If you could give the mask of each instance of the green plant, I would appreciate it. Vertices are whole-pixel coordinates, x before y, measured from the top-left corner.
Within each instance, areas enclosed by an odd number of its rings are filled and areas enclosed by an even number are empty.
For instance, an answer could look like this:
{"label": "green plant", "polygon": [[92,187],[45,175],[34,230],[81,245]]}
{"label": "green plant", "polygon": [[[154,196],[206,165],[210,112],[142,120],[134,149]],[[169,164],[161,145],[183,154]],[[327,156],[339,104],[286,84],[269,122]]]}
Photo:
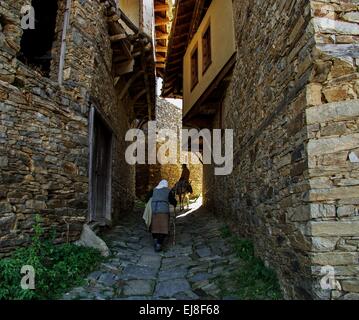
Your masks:
{"label": "green plant", "polygon": [[229,227],[227,226],[223,226],[220,230],[220,231],[222,238],[225,238],[226,239],[231,237],[232,235]]}
{"label": "green plant", "polygon": [[[33,299],[54,299],[59,297],[69,289],[83,283],[83,278],[97,267],[103,259],[97,250],[82,247],[70,244],[53,245],[54,233],[50,239],[44,239],[44,231],[41,225],[41,219],[39,215],[35,216],[34,233],[30,247],[18,249],[11,257],[0,260],[0,299],[12,300]],[[29,265],[35,268],[35,290],[23,290],[20,285],[23,275],[20,273],[22,266]]]}
{"label": "green plant", "polygon": [[228,227],[223,227],[221,231],[223,237],[229,239],[234,248],[236,254],[240,261],[240,265],[237,270],[233,272],[227,278],[219,280],[219,285],[222,291],[222,295],[233,295],[243,300],[265,300],[269,299],[274,300],[282,299],[282,295],[276,273],[265,266],[261,259],[255,256],[255,252],[253,243],[245,239],[232,235]]}

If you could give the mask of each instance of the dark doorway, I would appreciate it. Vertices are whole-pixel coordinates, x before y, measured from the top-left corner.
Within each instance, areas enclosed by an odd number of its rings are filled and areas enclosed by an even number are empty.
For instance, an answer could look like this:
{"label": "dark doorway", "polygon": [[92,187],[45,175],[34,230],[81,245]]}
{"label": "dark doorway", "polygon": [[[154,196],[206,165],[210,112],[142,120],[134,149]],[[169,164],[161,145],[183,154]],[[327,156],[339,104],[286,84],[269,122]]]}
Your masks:
{"label": "dark doorway", "polygon": [[111,204],[112,200],[111,191],[112,156],[112,132],[102,119],[98,113],[92,108],[90,120],[90,132],[91,136],[90,141],[90,198],[90,220],[101,223],[103,225],[109,224],[111,221]]}
{"label": "dark doorway", "polygon": [[50,69],[52,57],[52,49],[55,36],[56,22],[58,10],[58,0],[32,0],[31,4],[35,12],[35,29],[24,30],[21,40],[21,48],[18,57],[20,61],[41,72],[44,76],[48,77],[50,73]]}

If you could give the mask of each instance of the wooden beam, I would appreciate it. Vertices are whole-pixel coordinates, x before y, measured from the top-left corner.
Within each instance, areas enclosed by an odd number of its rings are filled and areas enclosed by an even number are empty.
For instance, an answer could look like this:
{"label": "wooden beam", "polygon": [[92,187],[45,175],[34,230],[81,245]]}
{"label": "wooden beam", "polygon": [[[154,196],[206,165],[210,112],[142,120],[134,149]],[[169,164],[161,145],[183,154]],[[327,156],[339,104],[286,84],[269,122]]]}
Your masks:
{"label": "wooden beam", "polygon": [[157,73],[158,76],[162,78],[164,78],[164,72],[163,71],[165,70],[161,69],[156,69]]}
{"label": "wooden beam", "polygon": [[174,66],[169,67],[165,70],[168,72],[172,72],[176,70],[182,70],[182,66],[178,65],[176,65]]}
{"label": "wooden beam", "polygon": [[180,14],[177,18],[178,20],[181,19],[188,19],[192,17],[193,16],[193,12],[191,12],[181,15]]}
{"label": "wooden beam", "polygon": [[170,65],[174,64],[178,64],[178,63],[182,64],[183,60],[183,58],[178,58],[180,59],[172,60],[168,61],[169,66]]}
{"label": "wooden beam", "polygon": [[185,7],[190,6],[191,4],[191,7],[194,1],[192,0],[182,0],[181,3],[182,6]]}
{"label": "wooden beam", "polygon": [[156,5],[155,3],[155,12],[160,12],[167,11],[165,12],[169,11],[169,5],[168,3],[164,4],[157,3]]}
{"label": "wooden beam", "polygon": [[169,38],[169,34],[161,31],[156,31],[156,39],[159,40],[167,40]]}
{"label": "wooden beam", "polygon": [[[177,30],[175,31],[182,32],[183,32],[182,29],[185,29],[186,32],[188,32],[188,29],[191,25],[191,23],[185,23],[177,26]],[[182,31],[177,31],[180,30]]]}
{"label": "wooden beam", "polygon": [[166,18],[159,17],[157,16],[155,20],[155,26],[159,26],[168,25],[166,24],[170,23],[170,19],[166,17]]}
{"label": "wooden beam", "polygon": [[188,35],[186,33],[182,33],[182,34],[175,35],[174,38],[175,39],[178,41],[178,39],[184,38],[188,39],[187,38]]}
{"label": "wooden beam", "polygon": [[166,46],[158,46],[160,45],[156,46],[156,52],[162,52],[167,53],[168,47]]}
{"label": "wooden beam", "polygon": [[110,19],[113,21],[117,21],[122,20],[134,33],[138,33],[139,31],[138,27],[129,19],[121,9],[118,9],[117,12],[113,12],[115,13],[111,15]]}
{"label": "wooden beam", "polygon": [[197,0],[193,12],[193,18],[191,22],[191,25],[189,29],[189,36],[188,40],[191,39],[197,30],[201,22],[202,13],[205,5],[205,0]]}
{"label": "wooden beam", "polygon": [[158,55],[156,55],[156,62],[166,62],[166,58],[162,56]]}
{"label": "wooden beam", "polygon": [[144,72],[145,71],[141,70],[136,73],[132,75],[132,77],[128,80],[126,84],[121,91],[120,96],[119,94],[119,99],[122,100],[129,89],[133,84],[136,80],[144,74]]}
{"label": "wooden beam", "polygon": [[110,40],[112,43],[121,41],[127,38],[127,35],[125,34],[115,34],[117,35],[110,36]]}
{"label": "wooden beam", "polygon": [[176,78],[179,76],[176,74],[172,74],[168,76],[167,76],[165,85],[167,82],[167,81],[171,81],[168,79]]}
{"label": "wooden beam", "polygon": [[172,85],[176,80],[177,82],[177,77],[173,78],[171,80],[167,80],[166,83],[165,89],[166,88],[170,85]]}
{"label": "wooden beam", "polygon": [[159,68],[164,69],[166,66],[166,64],[164,63],[156,63],[156,68]]}
{"label": "wooden beam", "polygon": [[107,17],[107,21],[110,22],[119,22],[120,18],[120,16],[115,13],[116,14],[111,15],[113,16]]}
{"label": "wooden beam", "polygon": [[172,87],[168,89],[164,89],[162,93],[162,96],[166,97],[167,96],[172,92],[173,92],[173,88]]}
{"label": "wooden beam", "polygon": [[[147,63],[145,55],[143,55],[141,59],[142,67],[144,71],[145,69],[144,75],[144,79],[146,95],[147,107],[147,111],[149,119],[151,120],[152,116],[152,106],[153,108],[152,100],[152,96],[151,91],[152,87],[151,86],[148,72],[146,72]],[[151,72],[155,73],[156,68],[151,68]],[[152,58],[150,54],[147,58],[147,60]]]}
{"label": "wooden beam", "polygon": [[173,44],[171,48],[176,49],[183,47],[187,46],[186,45],[186,42],[185,41],[174,45]]}
{"label": "wooden beam", "polygon": [[123,63],[118,64],[114,64],[113,67],[114,76],[120,76],[129,73],[133,72],[135,61],[132,59],[133,60],[129,60]]}
{"label": "wooden beam", "polygon": [[128,58],[129,59],[131,59],[133,54],[133,45],[131,45],[126,39],[122,39],[124,40],[120,42],[113,42],[112,45],[112,49],[114,54],[119,54],[119,52],[121,56],[124,56]]}
{"label": "wooden beam", "polygon": [[64,15],[64,21],[61,39],[60,54],[59,72],[58,77],[58,81],[59,85],[63,85],[64,70],[66,51],[66,38],[68,30],[70,26],[70,20],[71,8],[72,4],[71,0],[67,0],[66,3],[66,7]]}
{"label": "wooden beam", "polygon": [[144,89],[138,93],[133,100],[133,104],[137,104],[136,103],[142,96],[146,94],[147,90],[145,89]]}

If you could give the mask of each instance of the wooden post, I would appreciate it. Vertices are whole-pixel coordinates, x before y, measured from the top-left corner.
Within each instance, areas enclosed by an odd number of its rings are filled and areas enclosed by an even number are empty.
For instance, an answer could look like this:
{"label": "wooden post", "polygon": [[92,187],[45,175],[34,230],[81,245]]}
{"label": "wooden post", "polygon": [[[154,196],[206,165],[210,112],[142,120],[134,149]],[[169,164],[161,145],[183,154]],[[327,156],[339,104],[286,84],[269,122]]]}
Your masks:
{"label": "wooden post", "polygon": [[176,206],[174,206],[174,219],[173,223],[174,227],[173,244],[174,245],[176,245],[176,217],[177,215],[176,210]]}
{"label": "wooden post", "polygon": [[95,114],[95,110],[94,106],[91,105],[88,119],[89,123],[88,127],[89,133],[89,173],[88,171],[89,177],[89,187],[88,206],[89,210],[88,217],[88,222],[91,222],[93,217],[93,192],[92,188],[93,182],[93,168],[94,140],[94,126]]}
{"label": "wooden post", "polygon": [[66,51],[66,42],[67,30],[69,26],[70,19],[70,15],[72,0],[67,0],[66,5],[66,7],[64,17],[64,22],[62,36],[61,44],[60,61],[59,65],[58,82],[59,85],[62,85],[63,81],[63,76],[65,59]]}
{"label": "wooden post", "polygon": [[[148,113],[149,121],[153,120],[152,119],[152,107],[150,90],[150,86],[148,74],[145,70],[144,76],[145,84],[147,90],[146,95],[146,99],[148,106]],[[144,57],[145,57],[145,52],[143,52],[142,61],[142,68],[145,69],[146,67],[146,61]]]}
{"label": "wooden post", "polygon": [[110,154],[108,155],[110,160],[109,162],[108,173],[109,177],[107,183],[107,189],[106,208],[106,221],[107,225],[111,225],[112,223],[112,190],[113,162],[113,156],[115,145],[115,141],[113,133],[111,136],[110,150]]}

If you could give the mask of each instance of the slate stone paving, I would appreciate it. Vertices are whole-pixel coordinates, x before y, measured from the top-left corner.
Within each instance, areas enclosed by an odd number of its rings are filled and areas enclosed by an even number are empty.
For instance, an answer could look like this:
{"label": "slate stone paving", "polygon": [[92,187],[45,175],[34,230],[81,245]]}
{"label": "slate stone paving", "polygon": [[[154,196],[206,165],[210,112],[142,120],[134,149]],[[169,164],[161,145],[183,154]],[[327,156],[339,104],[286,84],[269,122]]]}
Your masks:
{"label": "slate stone paving", "polygon": [[231,246],[222,239],[220,229],[224,224],[201,209],[177,220],[176,237],[176,244],[173,245],[173,234],[167,241],[162,253],[154,253],[152,238],[141,219],[143,212],[137,212],[124,220],[121,224],[102,236],[113,254],[101,265],[100,269],[88,275],[85,286],[76,288],[63,296],[64,300],[73,300],[77,299],[90,300],[158,300],[167,299],[190,300],[200,300],[221,299],[221,293],[217,284],[220,277],[231,272],[239,267],[239,261],[233,253]]}

